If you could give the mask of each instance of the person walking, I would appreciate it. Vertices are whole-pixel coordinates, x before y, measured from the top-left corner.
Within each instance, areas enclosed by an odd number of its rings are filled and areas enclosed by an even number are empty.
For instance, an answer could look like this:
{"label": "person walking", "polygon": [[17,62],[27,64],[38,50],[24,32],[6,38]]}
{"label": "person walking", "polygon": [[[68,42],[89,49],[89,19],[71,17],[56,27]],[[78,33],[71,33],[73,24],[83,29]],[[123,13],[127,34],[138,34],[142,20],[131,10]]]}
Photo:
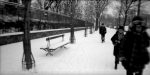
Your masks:
{"label": "person walking", "polygon": [[104,27],[104,23],[103,22],[101,26],[99,26],[99,32],[101,35],[102,44],[104,41],[105,43],[105,38],[106,30],[107,32],[105,25]]}
{"label": "person walking", "polygon": [[146,26],[143,25],[143,21],[144,21],[142,17],[138,16],[135,16],[132,20],[132,25],[130,30],[128,31],[127,32],[121,45],[121,49],[119,51],[119,57],[120,57],[119,59],[122,63],[123,67],[126,69],[127,75],[142,75],[144,69],[146,65],[147,64],[148,64],[150,60],[148,50],[147,52],[147,48],[149,45],[149,39],[150,39],[147,33],[146,32]]}
{"label": "person walking", "polygon": [[113,43],[114,47],[113,55],[115,56],[115,65],[114,69],[117,69],[117,65],[119,64],[119,53],[121,41],[123,39],[124,35],[124,27],[123,26],[119,26],[118,29],[111,39],[112,43]]}

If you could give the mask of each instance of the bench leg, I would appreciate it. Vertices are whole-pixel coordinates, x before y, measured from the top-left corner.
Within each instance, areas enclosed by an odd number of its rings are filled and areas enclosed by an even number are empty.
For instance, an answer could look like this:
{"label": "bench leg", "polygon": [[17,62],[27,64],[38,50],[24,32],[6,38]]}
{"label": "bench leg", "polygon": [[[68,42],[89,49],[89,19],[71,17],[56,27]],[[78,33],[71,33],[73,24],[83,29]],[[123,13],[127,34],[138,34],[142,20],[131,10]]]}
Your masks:
{"label": "bench leg", "polygon": [[52,56],[54,55],[50,52],[49,51],[46,55],[47,56],[49,55]]}
{"label": "bench leg", "polygon": [[62,48],[63,48],[67,49],[66,45],[70,43],[67,43],[63,45]]}
{"label": "bench leg", "polygon": [[53,49],[49,49],[47,50],[48,54],[47,52],[46,57],[48,55],[53,56],[52,52],[55,51]]}
{"label": "bench leg", "polygon": [[47,51],[49,49],[47,48],[39,48],[45,51]]}
{"label": "bench leg", "polygon": [[63,48],[67,49],[67,47],[63,46]]}

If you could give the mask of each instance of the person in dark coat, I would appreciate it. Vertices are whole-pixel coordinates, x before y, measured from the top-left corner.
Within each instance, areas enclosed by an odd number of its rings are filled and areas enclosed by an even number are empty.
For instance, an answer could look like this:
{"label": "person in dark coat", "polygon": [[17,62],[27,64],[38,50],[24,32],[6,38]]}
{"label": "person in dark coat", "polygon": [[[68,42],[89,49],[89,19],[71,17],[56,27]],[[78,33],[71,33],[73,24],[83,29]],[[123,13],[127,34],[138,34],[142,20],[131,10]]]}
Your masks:
{"label": "person in dark coat", "polygon": [[103,43],[105,40],[106,28],[104,25],[104,24],[103,22],[101,26],[99,26],[99,32],[101,35],[101,39]]}
{"label": "person in dark coat", "polygon": [[128,31],[124,37],[124,39],[122,43],[121,48],[119,51],[119,57],[120,57],[119,59],[122,63],[123,67],[126,69],[127,73],[127,75],[142,75],[143,71],[144,68],[146,64],[148,64],[150,60],[148,50],[147,52],[147,47],[149,47],[149,39],[150,39],[147,33],[146,32],[146,26],[145,26],[142,24],[143,20],[143,18],[139,16],[135,16],[132,21],[132,26],[130,30],[131,31]]}
{"label": "person in dark coat", "polygon": [[121,40],[123,39],[124,35],[124,27],[123,26],[119,26],[118,30],[116,32],[111,39],[112,42],[114,46],[114,50],[113,54],[115,57],[115,67],[113,68],[117,69],[117,65],[119,64],[119,53]]}

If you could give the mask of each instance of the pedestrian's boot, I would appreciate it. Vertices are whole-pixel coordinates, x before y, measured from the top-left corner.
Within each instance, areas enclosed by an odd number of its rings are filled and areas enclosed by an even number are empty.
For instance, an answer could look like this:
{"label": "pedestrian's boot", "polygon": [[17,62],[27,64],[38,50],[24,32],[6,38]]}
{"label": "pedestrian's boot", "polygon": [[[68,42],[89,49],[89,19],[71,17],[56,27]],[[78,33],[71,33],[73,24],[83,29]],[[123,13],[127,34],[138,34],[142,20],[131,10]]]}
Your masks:
{"label": "pedestrian's boot", "polygon": [[103,44],[103,39],[101,41]]}
{"label": "pedestrian's boot", "polygon": [[114,69],[117,69],[118,63],[119,65],[119,61],[116,57],[115,59],[115,65]]}
{"label": "pedestrian's boot", "polygon": [[114,69],[116,70],[118,66],[118,62],[115,62],[115,66]]}
{"label": "pedestrian's boot", "polygon": [[102,43],[105,42],[104,37],[102,39]]}
{"label": "pedestrian's boot", "polygon": [[135,72],[135,75],[142,75],[142,71],[137,71],[139,72]]}
{"label": "pedestrian's boot", "polygon": [[127,75],[134,75],[132,71],[128,70],[127,71]]}
{"label": "pedestrian's boot", "polygon": [[114,69],[116,70],[117,69],[117,65],[116,63]]}

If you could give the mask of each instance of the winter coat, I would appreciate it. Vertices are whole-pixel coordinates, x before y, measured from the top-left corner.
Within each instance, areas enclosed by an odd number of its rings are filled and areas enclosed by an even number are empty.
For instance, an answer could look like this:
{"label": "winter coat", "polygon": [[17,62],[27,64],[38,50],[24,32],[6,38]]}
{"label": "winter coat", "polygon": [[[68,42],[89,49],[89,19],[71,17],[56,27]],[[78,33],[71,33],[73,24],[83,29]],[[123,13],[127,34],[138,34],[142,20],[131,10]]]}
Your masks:
{"label": "winter coat", "polygon": [[124,57],[126,59],[123,63],[122,61],[124,67],[127,68],[137,69],[144,68],[144,65],[149,63],[150,57],[149,59],[149,54],[147,50],[147,48],[149,45],[149,38],[146,32],[143,32],[139,35],[135,34],[134,32],[128,31],[125,36],[122,45],[121,43],[121,48],[119,52],[119,56],[122,57]]}
{"label": "winter coat", "polygon": [[[114,46],[114,53],[113,51],[114,56],[118,56],[119,54],[120,47],[122,39],[123,39],[124,35],[123,33],[121,34],[119,34],[118,30],[111,39],[112,42]],[[118,37],[121,36],[121,38]]]}
{"label": "winter coat", "polygon": [[106,27],[104,26],[100,26],[99,28],[99,32],[101,35],[105,35],[106,33]]}

